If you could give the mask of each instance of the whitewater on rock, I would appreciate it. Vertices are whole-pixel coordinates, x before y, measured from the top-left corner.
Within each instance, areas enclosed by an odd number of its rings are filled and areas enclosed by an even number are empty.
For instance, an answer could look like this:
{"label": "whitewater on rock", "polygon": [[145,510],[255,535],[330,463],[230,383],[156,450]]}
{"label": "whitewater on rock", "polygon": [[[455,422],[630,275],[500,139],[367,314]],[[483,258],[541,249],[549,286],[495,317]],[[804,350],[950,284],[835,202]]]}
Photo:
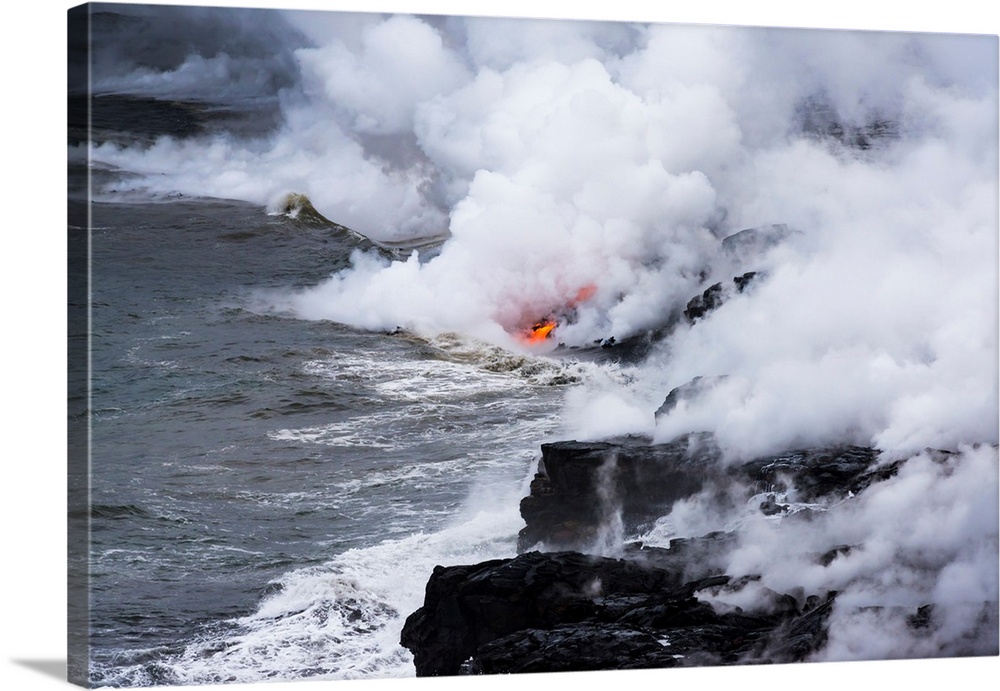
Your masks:
{"label": "whitewater on rock", "polygon": [[71,661],[71,678],[96,687],[998,655],[998,106],[996,37],[242,9],[95,4],[78,14],[89,40],[70,32],[70,241],[91,254],[93,293],[70,309],[90,316],[91,400],[70,400],[71,415],[92,427],[92,482],[79,487],[90,545],[87,654]]}

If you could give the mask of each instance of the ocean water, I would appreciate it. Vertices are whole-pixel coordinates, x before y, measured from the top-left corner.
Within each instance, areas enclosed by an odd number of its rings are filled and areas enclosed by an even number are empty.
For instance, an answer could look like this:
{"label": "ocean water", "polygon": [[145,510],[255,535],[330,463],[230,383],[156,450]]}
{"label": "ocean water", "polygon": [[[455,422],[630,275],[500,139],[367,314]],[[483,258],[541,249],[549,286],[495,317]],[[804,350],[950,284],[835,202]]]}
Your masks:
{"label": "ocean water", "polygon": [[92,608],[93,682],[106,686],[205,682],[332,674],[341,677],[408,674],[408,654],[397,643],[401,620],[420,604],[424,582],[435,564],[512,555],[520,518],[516,512],[540,444],[556,432],[564,382],[576,378],[568,364],[511,355],[473,340],[449,335],[428,339],[405,333],[369,333],[328,321],[308,321],[250,310],[252,291],[273,286],[307,285],[345,261],[352,247],[335,229],[311,227],[241,202],[197,200],[126,204],[98,203],[92,207]]}
{"label": "ocean water", "polygon": [[[831,619],[831,643],[816,660],[991,654],[997,646],[997,407],[996,37],[794,32],[576,22],[500,20],[98,4],[91,7],[89,39],[70,43],[69,202],[75,237],[86,238],[91,286],[87,306],[90,396],[69,406],[90,428],[89,527],[89,683],[113,686],[412,676],[411,655],[397,643],[404,618],[418,607],[433,566],[514,556],[519,510],[544,441],[638,433],[662,442],[689,431],[712,432],[730,461],[807,445],[850,443],[877,447],[885,461],[908,459],[898,479],[787,534],[694,496],[641,537],[656,544],[739,525],[748,537],[729,556],[731,570],[762,575],[762,588],[838,590],[845,605]],[[696,323],[680,317],[689,299],[752,268],[755,284]],[[872,621],[871,608],[931,603],[942,608],[932,636],[915,640],[896,620]],[[716,383],[660,419],[653,417],[667,393],[700,375]],[[837,544],[868,544],[848,562],[819,572],[809,555]],[[776,224],[785,229],[776,242],[731,246],[723,237]],[[931,461],[927,448],[953,451],[947,466]]]}

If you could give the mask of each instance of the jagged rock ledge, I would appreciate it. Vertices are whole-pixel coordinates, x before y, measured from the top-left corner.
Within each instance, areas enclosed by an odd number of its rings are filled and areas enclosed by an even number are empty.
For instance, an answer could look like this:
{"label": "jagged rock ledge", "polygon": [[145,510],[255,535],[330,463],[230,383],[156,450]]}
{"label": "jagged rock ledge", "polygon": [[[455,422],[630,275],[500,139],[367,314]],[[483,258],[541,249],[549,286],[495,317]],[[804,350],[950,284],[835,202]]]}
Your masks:
{"label": "jagged rock ledge", "polygon": [[436,567],[427,586],[425,605],[408,618],[402,632],[402,644],[413,651],[417,676],[494,673],[580,671],[768,661],[798,661],[822,643],[825,634],[823,624],[835,597],[800,604],[792,597],[775,594],[768,613],[717,612],[696,596],[703,591],[737,590],[747,583],[724,575],[683,582],[677,573],[642,561],[590,556],[575,552],[529,552],[513,558],[466,566]]}
{"label": "jagged rock ledge", "polygon": [[654,444],[642,437],[628,437],[599,442],[562,441],[542,445],[542,456],[528,496],[521,501],[520,512],[526,523],[519,536],[519,552],[534,547],[581,550],[604,546],[615,537],[606,533],[613,528],[624,534],[640,532],[668,513],[675,502],[713,487],[721,500],[736,486],[744,491],[736,499],[743,501],[757,494],[763,495],[761,511],[772,515],[788,509],[782,501],[793,497],[798,505],[857,492],[875,480],[895,471],[896,465],[876,466],[877,452],[869,448],[850,446],[796,450],[732,465],[721,463],[721,453],[708,434],[690,434],[666,444]]}
{"label": "jagged rock ledge", "polygon": [[[741,501],[760,495],[759,512],[777,519],[790,511],[789,497],[801,506],[836,501],[894,475],[897,465],[879,465],[874,449],[853,446],[798,450],[728,466],[719,462],[719,452],[708,435],[689,435],[668,444],[651,444],[648,439],[630,437],[599,442],[565,441],[543,445],[538,472],[520,508],[526,524],[520,535],[519,556],[475,564],[435,568],[428,582],[423,606],[409,616],[401,632],[401,643],[413,653],[417,676],[598,670],[798,661],[824,645],[826,622],[836,597],[836,592],[774,592],[762,587],[759,574],[724,574],[719,557],[733,547],[738,535],[722,532],[671,540],[668,548],[614,542],[669,513],[675,501],[706,491]],[[715,610],[704,598],[735,593],[752,586],[755,607]],[[836,545],[815,556],[816,564],[828,564],[853,547]],[[613,557],[583,553],[600,547],[618,553]],[[920,611],[913,609],[913,626],[919,625]]]}

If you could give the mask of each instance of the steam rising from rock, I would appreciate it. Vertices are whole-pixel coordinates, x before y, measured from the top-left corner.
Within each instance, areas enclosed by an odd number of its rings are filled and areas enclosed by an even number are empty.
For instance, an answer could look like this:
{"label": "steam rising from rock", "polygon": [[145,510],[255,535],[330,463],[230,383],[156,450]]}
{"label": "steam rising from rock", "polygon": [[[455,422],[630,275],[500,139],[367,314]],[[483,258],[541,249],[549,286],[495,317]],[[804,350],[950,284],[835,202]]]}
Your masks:
{"label": "steam rising from rock", "polygon": [[[306,194],[322,214],[379,241],[449,235],[437,257],[393,262],[358,254],[351,268],[300,294],[268,297],[275,307],[370,328],[467,333],[517,349],[519,332],[546,316],[559,321],[547,345],[583,346],[669,324],[689,298],[737,271],[763,271],[753,287],[694,324],[677,326],[620,408],[631,410],[638,395],[648,413],[617,426],[647,432],[665,393],[698,375],[729,375],[720,386],[659,420],[658,439],[699,428],[714,431],[730,454],[745,456],[800,442],[845,439],[903,455],[931,446],[997,441],[997,43],[990,37],[574,22],[287,13],[285,25],[264,12],[240,13],[238,40],[207,50],[209,32],[191,34],[197,60],[258,61],[261,53],[247,27],[269,26],[259,40],[290,46],[279,54],[283,124],[269,136],[248,141],[225,134],[158,141],[147,149],[97,145],[93,158],[140,174],[118,187],[241,198],[266,204],[292,191]],[[132,72],[113,71],[116,83],[142,93],[155,66],[158,94],[168,85],[190,96],[186,58],[157,56],[133,48]],[[784,242],[737,265],[719,247],[722,236],[767,223],[784,223],[796,231]],[[594,294],[576,305],[573,297],[591,285]]]}
{"label": "steam rising from rock", "polygon": [[[288,13],[289,24],[309,28],[287,54],[295,69],[280,69],[282,125],[269,136],[247,140],[228,135],[159,140],[148,148],[96,145],[94,160],[140,174],[117,189],[238,197],[264,205],[291,192],[305,193],[320,213],[378,241],[407,241],[447,234],[439,254],[396,261],[358,251],[351,266],[309,290],[262,296],[270,309],[367,328],[464,333],[514,349],[527,348],[517,334],[546,316],[558,322],[543,350],[621,340],[660,327],[668,335],[626,376],[594,379],[568,394],[566,435],[581,438],[640,431],[662,442],[691,431],[711,431],[730,461],[810,444],[851,443],[877,447],[886,460],[912,457],[898,477],[818,526],[805,522],[778,540],[764,520],[730,559],[736,572],[765,571],[764,585],[777,589],[815,575],[814,588],[842,589],[825,654],[831,659],[949,654],[949,641],[974,634],[983,601],[997,602],[998,282],[997,38],[988,37],[416,17]],[[690,297],[746,271],[760,272],[750,286],[692,324],[676,318]],[[149,78],[147,66],[113,77],[118,89],[185,90],[191,58]],[[723,250],[722,239],[740,230],[783,223],[794,232],[741,258]],[[922,639],[892,612],[864,610],[867,604],[916,606],[928,600],[948,604]],[[803,562],[803,545],[865,544],[827,568]],[[666,393],[700,375],[716,383],[653,421]],[[944,465],[922,454],[928,446],[962,452]],[[201,67],[238,59],[218,53]]]}

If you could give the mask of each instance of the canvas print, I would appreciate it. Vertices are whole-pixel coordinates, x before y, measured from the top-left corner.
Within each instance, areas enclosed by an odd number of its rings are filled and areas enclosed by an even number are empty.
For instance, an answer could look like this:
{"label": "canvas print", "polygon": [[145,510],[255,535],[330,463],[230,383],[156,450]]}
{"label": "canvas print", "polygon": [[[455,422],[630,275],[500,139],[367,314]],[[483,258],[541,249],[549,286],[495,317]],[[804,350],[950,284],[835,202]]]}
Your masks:
{"label": "canvas print", "polygon": [[126,687],[640,669],[697,667],[998,655],[998,41],[996,36],[104,3],[92,3],[68,12],[69,484],[69,678],[83,687]]}

